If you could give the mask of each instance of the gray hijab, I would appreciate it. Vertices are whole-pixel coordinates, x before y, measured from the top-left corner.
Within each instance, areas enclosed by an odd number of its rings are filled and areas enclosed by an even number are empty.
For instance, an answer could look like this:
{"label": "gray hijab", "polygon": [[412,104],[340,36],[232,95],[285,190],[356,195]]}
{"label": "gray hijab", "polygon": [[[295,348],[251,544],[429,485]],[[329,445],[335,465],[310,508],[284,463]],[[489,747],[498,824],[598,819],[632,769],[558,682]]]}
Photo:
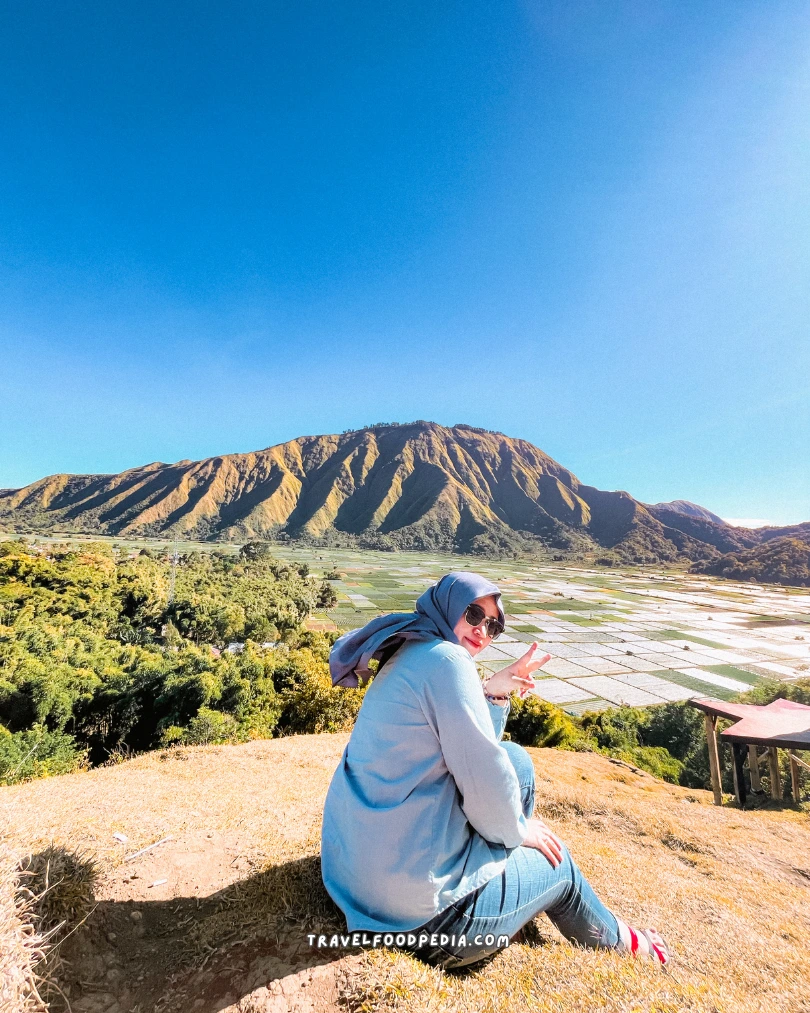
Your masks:
{"label": "gray hijab", "polygon": [[394,613],[377,617],[361,628],[345,634],[336,641],[330,654],[329,665],[333,685],[356,687],[370,678],[369,662],[373,659],[379,660],[385,649],[408,640],[443,639],[458,645],[453,629],[470,603],[479,598],[491,595],[495,597],[500,621],[504,621],[499,588],[486,578],[472,572],[459,571],[448,573],[421,595],[416,603],[416,611],[411,613]]}

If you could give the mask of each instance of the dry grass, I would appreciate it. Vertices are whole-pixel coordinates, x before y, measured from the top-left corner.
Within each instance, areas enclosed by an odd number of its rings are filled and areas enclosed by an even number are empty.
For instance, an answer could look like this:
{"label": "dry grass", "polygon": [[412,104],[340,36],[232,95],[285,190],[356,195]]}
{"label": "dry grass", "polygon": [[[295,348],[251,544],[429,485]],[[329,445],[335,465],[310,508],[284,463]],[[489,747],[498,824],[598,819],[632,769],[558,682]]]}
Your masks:
{"label": "dry grass", "polygon": [[94,894],[98,873],[97,864],[93,858],[50,845],[41,851],[29,854],[20,861],[18,867],[19,892],[25,900],[29,915],[42,933],[52,936],[64,929],[70,931],[86,919],[95,905]]}
{"label": "dry grass", "polygon": [[743,812],[712,806],[707,793],[674,788],[650,778],[612,770],[603,758],[538,750],[538,810],[563,837],[607,904],[637,924],[659,926],[675,951],[671,973],[661,973],[651,965],[633,964],[613,954],[583,951],[564,942],[545,918],[537,921],[546,939],[541,947],[513,946],[472,975],[440,975],[401,953],[371,953],[350,997],[350,1009],[536,1010],[675,1011],[810,1011],[807,983],[810,979],[810,831],[806,814],[787,808]]}
{"label": "dry grass", "polygon": [[43,938],[34,927],[31,917],[31,905],[20,896],[17,863],[11,853],[4,848],[0,852],[0,1013],[39,1013],[45,1006],[39,995],[37,969],[44,959],[45,947]]}
{"label": "dry grass", "polygon": [[[323,798],[346,735],[297,737],[234,747],[203,747],[141,757],[114,767],[3,789],[0,798],[13,818],[5,837],[17,853],[42,851],[49,845],[94,855],[102,872],[94,897],[99,906],[88,921],[99,926],[70,958],[84,970],[81,987],[71,980],[73,1011],[97,1008],[86,997],[109,993],[119,1009],[190,1011],[307,1009],[284,983],[304,977],[319,964],[332,963],[337,1005],[316,1007],[350,1011],[443,1010],[469,1013],[503,1009],[566,1013],[577,1010],[744,1013],[797,1013],[810,1010],[810,830],[806,814],[788,806],[741,812],[735,807],[714,808],[709,793],[676,788],[593,755],[533,749],[538,779],[538,810],[561,835],[606,903],[636,924],[658,926],[675,951],[670,974],[610,953],[583,951],[565,942],[545,918],[539,918],[533,943],[514,945],[472,973],[442,974],[399,952],[378,951],[352,957],[306,948],[304,933],[340,924],[320,884],[317,859]],[[130,863],[123,857],[168,835],[174,838]],[[118,961],[114,988],[109,984],[111,955]],[[97,981],[89,971],[103,955]],[[129,838],[123,846],[111,837],[116,831]]]}
{"label": "dry grass", "polygon": [[27,855],[12,868],[16,901],[20,919],[29,939],[36,942],[30,947],[32,963],[29,971],[28,1000],[36,1010],[49,1005],[48,1000],[61,994],[56,981],[63,969],[61,950],[63,942],[82,926],[95,907],[94,893],[97,877],[97,867],[93,858],[74,853],[55,846],[49,846],[42,851]]}

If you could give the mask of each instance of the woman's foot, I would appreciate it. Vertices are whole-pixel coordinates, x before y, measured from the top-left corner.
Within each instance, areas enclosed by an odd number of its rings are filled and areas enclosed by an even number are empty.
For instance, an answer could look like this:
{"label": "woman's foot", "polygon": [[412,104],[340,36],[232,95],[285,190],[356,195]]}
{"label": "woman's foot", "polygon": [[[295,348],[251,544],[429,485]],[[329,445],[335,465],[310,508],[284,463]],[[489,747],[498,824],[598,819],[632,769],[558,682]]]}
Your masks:
{"label": "woman's foot", "polygon": [[669,962],[670,956],[668,947],[658,932],[654,929],[636,929],[617,918],[619,928],[620,942],[619,950],[629,953],[634,957],[646,957],[655,961],[665,968]]}

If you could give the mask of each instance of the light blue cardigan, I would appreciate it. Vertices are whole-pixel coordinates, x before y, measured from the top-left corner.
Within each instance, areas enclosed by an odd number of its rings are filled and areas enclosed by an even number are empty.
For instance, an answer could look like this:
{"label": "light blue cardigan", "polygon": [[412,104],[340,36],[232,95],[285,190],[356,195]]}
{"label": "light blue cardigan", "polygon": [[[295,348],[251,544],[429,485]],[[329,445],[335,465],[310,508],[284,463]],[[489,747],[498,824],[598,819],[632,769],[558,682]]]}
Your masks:
{"label": "light blue cardigan", "polygon": [[439,639],[405,643],[371,683],[326,797],[322,836],[322,869],[325,888],[346,916],[349,931],[406,932],[419,927],[455,901],[477,889],[503,869],[510,850],[520,845],[527,833],[516,772],[499,742],[509,708],[487,703],[472,657],[463,647]]}

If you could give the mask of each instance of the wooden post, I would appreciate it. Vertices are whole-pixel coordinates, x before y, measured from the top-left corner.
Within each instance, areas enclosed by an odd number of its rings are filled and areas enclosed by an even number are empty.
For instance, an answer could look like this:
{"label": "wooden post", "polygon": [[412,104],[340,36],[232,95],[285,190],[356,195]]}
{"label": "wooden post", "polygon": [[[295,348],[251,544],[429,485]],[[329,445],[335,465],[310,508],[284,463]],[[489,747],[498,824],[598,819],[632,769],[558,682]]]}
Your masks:
{"label": "wooden post", "polygon": [[793,802],[797,805],[800,801],[800,777],[799,766],[793,754],[789,752],[790,762],[790,767],[792,791]]}
{"label": "wooden post", "polygon": [[705,712],[704,720],[708,749],[711,781],[715,805],[722,805],[722,793],[718,746],[716,734],[716,717]]}
{"label": "wooden post", "polygon": [[748,751],[751,787],[752,792],[762,792],[759,768],[759,760],[756,745],[748,745]]}
{"label": "wooden post", "polygon": [[778,751],[776,747],[768,747],[769,757],[769,766],[771,786],[771,798],[777,800],[782,800],[782,787],[781,774],[779,766]]}
{"label": "wooden post", "polygon": [[743,766],[745,751],[745,744],[735,742],[732,746],[734,792],[736,800],[740,807],[744,808],[746,801],[746,789]]}

